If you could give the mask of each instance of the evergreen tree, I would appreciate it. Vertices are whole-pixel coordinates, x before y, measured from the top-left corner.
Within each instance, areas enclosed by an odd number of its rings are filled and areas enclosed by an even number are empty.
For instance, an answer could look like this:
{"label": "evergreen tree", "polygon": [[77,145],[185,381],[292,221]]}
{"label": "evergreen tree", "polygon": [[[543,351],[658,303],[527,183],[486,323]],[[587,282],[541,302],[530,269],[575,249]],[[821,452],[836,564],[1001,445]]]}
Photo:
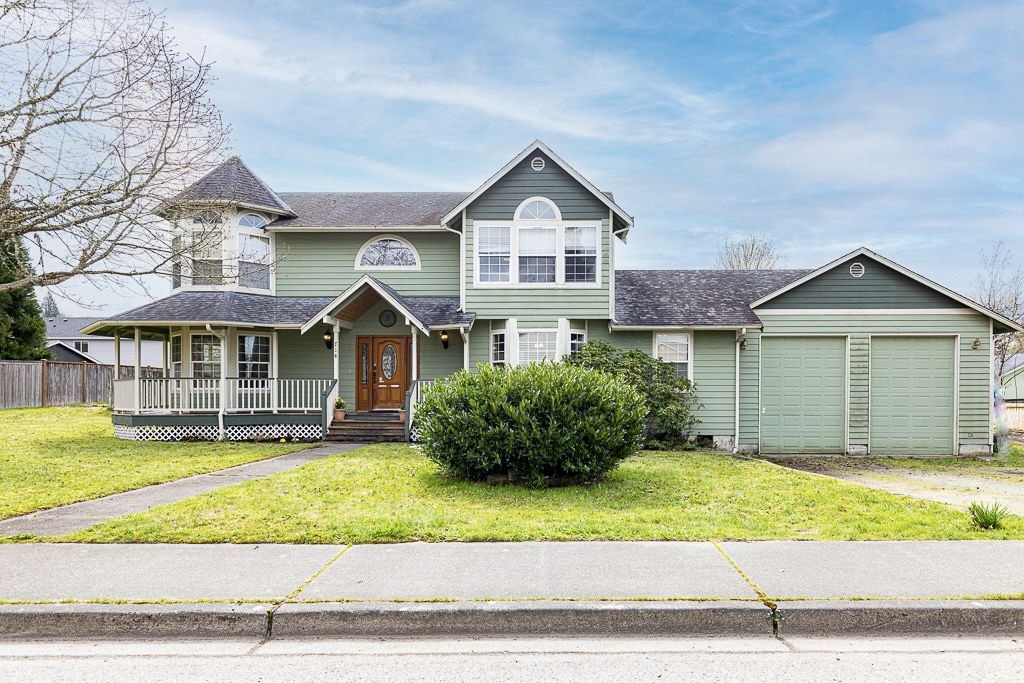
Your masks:
{"label": "evergreen tree", "polygon": [[[46,328],[41,309],[32,286],[0,292],[0,359],[15,360],[34,360],[48,358],[50,354],[46,347]],[[32,270],[26,249],[20,240],[4,240],[0,245],[0,283],[19,280]]]}
{"label": "evergreen tree", "polygon": [[48,292],[47,293],[43,300],[42,309],[43,317],[49,319],[61,317],[61,313],[52,293]]}

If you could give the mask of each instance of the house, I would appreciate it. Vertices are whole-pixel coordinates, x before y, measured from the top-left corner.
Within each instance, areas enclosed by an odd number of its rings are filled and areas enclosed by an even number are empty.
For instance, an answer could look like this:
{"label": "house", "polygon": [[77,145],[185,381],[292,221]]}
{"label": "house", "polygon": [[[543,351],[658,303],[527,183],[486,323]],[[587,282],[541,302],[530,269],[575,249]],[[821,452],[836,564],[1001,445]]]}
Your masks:
{"label": "house", "polygon": [[[47,331],[47,348],[53,353],[56,360],[71,362],[84,362],[111,365],[115,362],[114,340],[109,337],[85,334],[80,330],[95,323],[99,319],[94,317],[62,317],[45,319]],[[141,345],[142,351],[142,366],[162,367],[162,343],[154,340],[144,340]],[[130,340],[124,338],[121,343],[120,362],[124,365],[134,365],[134,347]]]}
{"label": "house", "polygon": [[[238,158],[230,159],[181,194],[166,212],[181,236],[212,235],[210,242],[193,250],[195,260],[176,265],[171,296],[87,326],[87,333],[167,345],[165,378],[118,381],[115,387],[114,428],[121,438],[320,437],[359,425],[363,433],[402,413],[410,420],[423,384],[481,363],[512,365],[559,359],[589,340],[601,339],[658,356],[696,383],[702,406],[698,431],[721,448],[771,453],[978,454],[992,450],[992,336],[1021,327],[978,304],[864,247],[811,271],[617,270],[615,249],[635,228],[631,214],[541,142],[535,141],[472,192],[276,193]],[[331,426],[327,410],[336,395],[349,401],[350,420]]]}
{"label": "house", "polygon": [[998,385],[998,398],[1007,403],[1024,404],[1024,353],[1017,353],[1008,357],[1003,365],[1003,372],[1001,376],[996,378]]}

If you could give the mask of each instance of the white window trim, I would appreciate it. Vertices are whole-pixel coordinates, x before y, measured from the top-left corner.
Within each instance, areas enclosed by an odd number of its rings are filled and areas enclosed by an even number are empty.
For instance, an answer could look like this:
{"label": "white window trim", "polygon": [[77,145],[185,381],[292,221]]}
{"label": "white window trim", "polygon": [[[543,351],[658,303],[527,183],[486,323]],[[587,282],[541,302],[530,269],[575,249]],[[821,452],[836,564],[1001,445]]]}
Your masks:
{"label": "white window trim", "polygon": [[[274,263],[275,241],[272,235],[268,234],[262,229],[243,228],[239,225],[235,241],[235,257],[232,261],[234,265],[235,281],[233,289],[240,292],[266,294],[275,291],[276,284]],[[268,261],[269,275],[267,288],[256,288],[242,286],[239,282],[241,275],[241,262],[242,248],[241,244],[243,235],[264,239],[268,240]]]}
{"label": "white window trim", "polygon": [[[493,366],[499,364],[506,367],[510,365],[509,360],[509,356],[508,343],[509,337],[505,329],[491,329],[489,336],[490,344],[488,352],[489,356],[489,363]],[[504,360],[497,361],[494,354],[494,338],[499,335],[504,336]]]}
{"label": "white window trim", "polygon": [[570,328],[568,331],[568,335],[566,343],[567,351],[566,355],[570,355],[572,352],[572,335],[582,335],[583,339],[583,344],[586,344],[588,340],[588,331],[585,329],[580,329]]}
{"label": "white window trim", "polygon": [[[603,220],[564,220],[556,203],[544,196],[532,196],[522,201],[513,214],[513,219],[505,221],[485,220],[473,220],[473,259],[474,287],[481,289],[593,289],[602,287]],[[529,227],[552,228],[556,230],[555,262],[556,266],[555,283],[519,283],[519,229]],[[565,282],[565,227],[581,227],[594,228],[596,233],[595,282]],[[508,228],[510,232],[509,282],[485,282],[480,280],[480,261],[478,231],[480,227],[499,227]],[[550,205],[555,213],[557,219],[520,219],[520,215],[525,206],[534,201],[542,201]]]}
{"label": "white window trim", "polygon": [[[384,271],[417,271],[421,270],[422,260],[417,250],[413,244],[406,239],[394,234],[380,234],[372,237],[365,242],[357,252],[354,263],[354,270],[363,272]],[[366,250],[373,244],[378,241],[388,239],[399,242],[411,250],[416,260],[416,266],[365,266],[361,265],[361,260]]]}
{"label": "white window trim", "polygon": [[[172,288],[172,292],[191,291],[233,291],[263,295],[276,294],[276,264],[277,260],[276,239],[270,229],[272,218],[257,211],[249,210],[226,219],[219,225],[222,232],[221,254],[222,272],[227,274],[230,281],[220,285],[194,284],[192,276],[194,264],[183,263],[179,287]],[[238,285],[239,265],[238,255],[241,251],[240,238],[242,234],[269,239],[270,251],[269,255],[270,277],[269,288],[256,288],[246,287]],[[242,217],[250,213],[261,217],[269,222],[262,228],[249,228],[238,225]],[[184,238],[190,238],[192,232],[197,229],[192,221],[183,221],[174,227]],[[186,223],[187,227],[181,224]]]}
{"label": "white window trim", "polygon": [[684,335],[688,338],[687,341],[688,357],[687,361],[687,379],[692,382],[693,381],[694,359],[694,336],[691,330],[687,329],[661,329],[652,331],[652,356],[658,359],[658,344],[657,339],[659,335]]}
{"label": "white window trim", "polygon": [[274,372],[274,337],[271,331],[242,330],[238,330],[232,335],[233,341],[233,345],[234,377],[241,378],[241,366],[243,362],[238,346],[241,339],[248,336],[257,337],[265,337],[268,341],[268,345],[269,357],[267,362],[251,362],[255,365],[267,365],[268,378],[246,378],[249,379],[270,379],[275,377]]}

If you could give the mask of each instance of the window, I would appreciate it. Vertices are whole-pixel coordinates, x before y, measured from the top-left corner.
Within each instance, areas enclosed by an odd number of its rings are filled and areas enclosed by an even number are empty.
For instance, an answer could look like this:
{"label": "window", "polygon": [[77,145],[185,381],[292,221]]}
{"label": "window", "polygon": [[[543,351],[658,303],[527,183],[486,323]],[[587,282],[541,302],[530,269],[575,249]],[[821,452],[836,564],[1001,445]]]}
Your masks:
{"label": "window", "polygon": [[601,223],[597,221],[574,221],[568,226],[556,205],[543,197],[534,197],[524,201],[514,213],[514,220],[509,223],[483,220],[475,221],[476,283],[484,285],[498,283],[520,284],[526,286],[574,285],[579,286],[596,285],[599,281],[600,235]]}
{"label": "window", "polygon": [[585,227],[565,227],[565,282],[576,282],[597,283],[597,228],[593,226]]}
{"label": "window", "polygon": [[504,366],[506,363],[506,337],[505,332],[496,332],[491,334],[491,349],[490,360],[492,365],[499,366]]}
{"label": "window", "polygon": [[171,285],[172,289],[179,288],[182,284],[181,280],[182,274],[182,240],[180,235],[176,235],[172,238],[171,245],[172,252],[171,273]]}
{"label": "window", "polygon": [[239,234],[238,273],[238,284],[243,287],[258,289],[270,289],[270,256],[271,249],[269,237],[245,234]]}
{"label": "window", "polygon": [[376,238],[363,246],[357,257],[357,267],[363,269],[388,269],[419,268],[419,258],[414,248],[406,242],[396,237]]}
{"label": "window", "polygon": [[173,335],[170,340],[170,368],[172,377],[181,377],[182,373],[182,339],[181,335]]}
{"label": "window", "polygon": [[527,201],[524,205],[519,208],[518,215],[518,220],[557,220],[559,217],[553,204],[545,199],[532,199]]}
{"label": "window", "polygon": [[519,283],[554,283],[556,279],[556,255],[557,229],[551,228],[529,227],[519,229],[518,234],[519,243],[518,278]]}
{"label": "window", "polygon": [[196,378],[219,378],[221,373],[221,351],[220,340],[214,335],[191,335],[191,354],[192,376]]}
{"label": "window", "polygon": [[478,230],[479,276],[481,282],[510,282],[511,239],[511,229],[507,227],[482,227]]}
{"label": "window", "polygon": [[75,350],[80,352],[87,353],[89,349],[89,345],[87,341],[75,341],[74,346]]}
{"label": "window", "polygon": [[519,364],[524,365],[544,361],[557,361],[557,331],[530,331],[519,333]]}
{"label": "window", "polygon": [[586,332],[573,330],[570,333],[570,340],[569,347],[570,355],[576,355],[587,340]]}
{"label": "window", "polygon": [[219,229],[209,229],[205,223],[199,228],[193,230],[193,242],[192,246],[194,255],[192,283],[196,285],[219,285],[224,283],[223,270],[223,232]]}
{"label": "window", "polygon": [[271,361],[270,346],[270,337],[265,335],[248,335],[238,334],[238,378],[269,378]]}
{"label": "window", "polygon": [[690,346],[688,333],[674,333],[672,334],[656,334],[655,343],[655,354],[658,358],[675,366],[677,378],[689,378],[689,367],[690,359],[689,354]]}
{"label": "window", "polygon": [[244,228],[257,229],[265,227],[269,222],[263,217],[254,213],[250,213],[242,216],[239,220],[238,225]]}

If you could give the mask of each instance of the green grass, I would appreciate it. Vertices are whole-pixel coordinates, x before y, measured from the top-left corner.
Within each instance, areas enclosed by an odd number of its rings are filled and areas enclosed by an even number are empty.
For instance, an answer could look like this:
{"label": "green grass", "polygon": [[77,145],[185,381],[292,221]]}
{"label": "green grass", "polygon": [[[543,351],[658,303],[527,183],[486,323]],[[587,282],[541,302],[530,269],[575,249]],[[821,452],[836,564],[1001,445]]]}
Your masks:
{"label": "green grass", "polygon": [[104,407],[75,406],[0,410],[0,519],[138,488],[262,459],[308,447],[302,444],[185,443],[137,442],[114,438],[110,412]]}
{"label": "green grass", "polygon": [[327,458],[278,475],[230,487],[100,525],[59,539],[67,541],[108,542],[371,543],[410,541],[745,539],[980,539],[1024,538],[1024,522],[1010,517],[1001,531],[982,531],[973,527],[967,514],[944,505],[905,497],[786,469],[757,460],[742,460],[710,453],[646,453],[628,460],[605,481],[591,486],[533,490],[457,482],[441,476],[434,465],[409,446],[382,445],[369,447]]}

